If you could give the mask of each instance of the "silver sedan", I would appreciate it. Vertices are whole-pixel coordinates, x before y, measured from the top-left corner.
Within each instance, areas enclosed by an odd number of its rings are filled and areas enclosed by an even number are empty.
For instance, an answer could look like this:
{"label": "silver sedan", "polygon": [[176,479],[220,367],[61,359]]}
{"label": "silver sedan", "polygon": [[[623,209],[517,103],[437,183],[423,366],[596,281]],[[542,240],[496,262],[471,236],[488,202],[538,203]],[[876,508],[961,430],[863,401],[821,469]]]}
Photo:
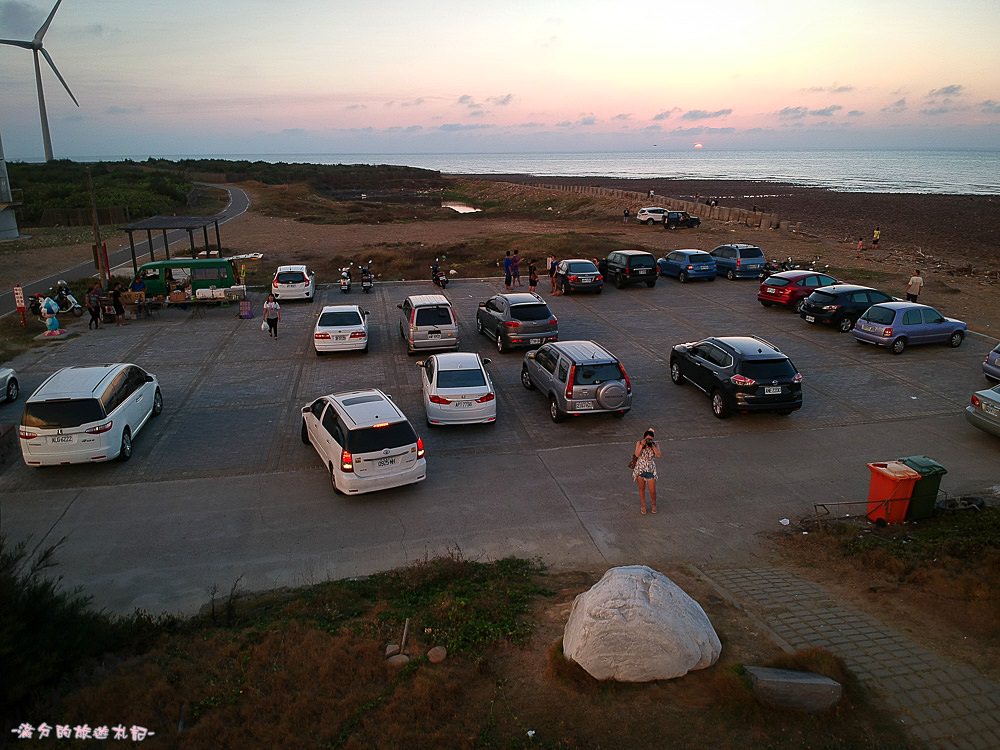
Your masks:
{"label": "silver sedan", "polygon": [[0,401],[12,401],[16,400],[19,394],[19,386],[15,372],[12,368],[0,367]]}
{"label": "silver sedan", "polygon": [[482,358],[476,353],[452,352],[434,355],[416,363],[422,372],[421,381],[427,424],[431,426],[449,424],[495,423],[496,418],[496,395],[492,381],[484,366],[491,360]]}
{"label": "silver sedan", "polygon": [[991,388],[982,390],[973,394],[969,404],[965,410],[967,420],[974,426],[993,435],[1000,437],[1000,385]]}

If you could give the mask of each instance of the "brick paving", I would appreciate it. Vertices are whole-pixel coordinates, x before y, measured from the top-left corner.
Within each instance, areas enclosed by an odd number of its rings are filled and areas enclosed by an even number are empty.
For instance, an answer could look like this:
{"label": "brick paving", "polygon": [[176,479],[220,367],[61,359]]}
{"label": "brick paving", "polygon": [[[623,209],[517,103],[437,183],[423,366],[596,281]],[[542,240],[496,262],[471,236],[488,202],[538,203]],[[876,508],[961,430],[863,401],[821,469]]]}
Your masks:
{"label": "brick paving", "polygon": [[723,568],[707,567],[698,569],[722,595],[755,617],[784,649],[797,650],[809,647],[824,647],[841,658],[862,683],[880,693],[915,738],[930,747],[951,750],[994,750],[1000,747],[1000,684],[984,677],[972,667],[947,660],[925,648],[861,610],[833,599],[828,591],[785,570],[766,568]]}

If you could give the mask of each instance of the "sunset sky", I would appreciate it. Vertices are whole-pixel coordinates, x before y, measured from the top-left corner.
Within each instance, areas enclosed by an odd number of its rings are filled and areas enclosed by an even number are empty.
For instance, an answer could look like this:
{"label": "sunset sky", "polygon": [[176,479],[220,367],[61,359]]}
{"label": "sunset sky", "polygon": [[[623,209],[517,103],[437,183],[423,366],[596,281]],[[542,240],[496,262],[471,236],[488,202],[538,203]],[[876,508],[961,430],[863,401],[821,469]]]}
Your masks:
{"label": "sunset sky", "polygon": [[[1000,1],[996,0],[715,0],[703,3],[665,2],[629,5],[591,0],[383,0],[379,2],[347,0],[148,0],[64,0],[43,41],[82,106],[75,107],[43,60],[43,79],[56,157],[193,154],[597,151],[706,148],[1000,148]],[[7,159],[40,158],[42,149],[30,51],[0,45],[0,131]],[[30,39],[51,9],[51,1],[0,0],[0,38]]]}

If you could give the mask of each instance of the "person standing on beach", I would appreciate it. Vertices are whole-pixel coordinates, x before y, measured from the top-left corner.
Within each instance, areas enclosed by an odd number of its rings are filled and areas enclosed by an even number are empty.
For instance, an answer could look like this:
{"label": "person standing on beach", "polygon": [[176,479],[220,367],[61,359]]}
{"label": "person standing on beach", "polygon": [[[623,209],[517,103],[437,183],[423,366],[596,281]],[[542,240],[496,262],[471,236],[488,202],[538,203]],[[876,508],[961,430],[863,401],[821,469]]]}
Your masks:
{"label": "person standing on beach", "polygon": [[628,208],[625,208],[623,214],[623,223],[626,224],[628,223],[630,215],[630,212]]}
{"label": "person standing on beach", "polygon": [[530,293],[535,293],[539,279],[536,265],[533,261],[529,262],[528,273],[528,287]]}
{"label": "person standing on beach", "polygon": [[549,277],[550,277],[550,293],[555,294],[557,290],[555,273],[556,273],[557,262],[554,255],[550,255],[546,257],[546,265]]}
{"label": "person standing on beach", "polygon": [[924,284],[920,269],[916,269],[913,276],[909,280],[906,290],[906,299],[910,302],[916,302]]}
{"label": "person standing on beach", "polygon": [[512,276],[512,260],[510,251],[508,250],[503,260],[502,268],[503,268],[505,289],[507,292],[511,291]]}
{"label": "person standing on beach", "polygon": [[857,256],[858,258],[862,257],[862,254],[865,249],[863,237],[859,237],[857,245]]}
{"label": "person standing on beach", "polygon": [[874,229],[873,233],[872,244],[873,249],[877,249],[879,243],[880,237],[880,227],[877,225]]}
{"label": "person standing on beach", "polygon": [[520,271],[520,262],[519,251],[515,251],[511,259],[511,268],[512,282],[514,286],[521,286]]}

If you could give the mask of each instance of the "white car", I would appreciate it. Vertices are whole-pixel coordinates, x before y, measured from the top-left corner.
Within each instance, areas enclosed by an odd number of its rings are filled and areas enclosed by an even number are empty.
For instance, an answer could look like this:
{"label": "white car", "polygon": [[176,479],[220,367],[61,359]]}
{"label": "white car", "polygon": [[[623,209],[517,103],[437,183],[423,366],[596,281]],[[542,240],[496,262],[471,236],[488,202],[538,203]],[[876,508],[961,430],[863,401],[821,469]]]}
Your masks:
{"label": "white car", "polygon": [[651,225],[655,223],[662,223],[665,219],[668,210],[661,207],[645,207],[639,209],[636,214],[636,218],[637,222]]}
{"label": "white car", "polygon": [[316,353],[320,355],[327,352],[355,350],[368,351],[368,311],[362,309],[357,305],[331,305],[323,308],[314,327],[313,340]]}
{"label": "white car", "polygon": [[449,424],[496,423],[496,395],[492,381],[484,366],[490,359],[481,359],[478,353],[454,352],[435,355],[416,363],[422,372],[421,381],[427,424],[431,426]]}
{"label": "white car", "polygon": [[27,399],[19,428],[19,441],[25,463],[32,467],[106,461],[117,458],[125,462],[131,457],[134,438],[151,418],[161,414],[163,402],[157,378],[134,364],[119,363],[88,367],[66,367],[53,374]]}
{"label": "white car", "polygon": [[315,299],[316,284],[315,273],[307,269],[306,265],[284,265],[277,268],[271,286],[271,292],[277,300],[300,299],[305,299],[311,302]]}
{"label": "white car", "polygon": [[319,398],[302,408],[301,440],[314,447],[330,474],[334,491],[340,494],[359,494],[391,488],[422,481],[427,477],[424,445],[405,416],[386,394],[376,388],[331,394]]}
{"label": "white car", "polygon": [[10,402],[16,400],[19,394],[19,386],[15,372],[12,368],[0,367],[0,400],[4,400]]}

